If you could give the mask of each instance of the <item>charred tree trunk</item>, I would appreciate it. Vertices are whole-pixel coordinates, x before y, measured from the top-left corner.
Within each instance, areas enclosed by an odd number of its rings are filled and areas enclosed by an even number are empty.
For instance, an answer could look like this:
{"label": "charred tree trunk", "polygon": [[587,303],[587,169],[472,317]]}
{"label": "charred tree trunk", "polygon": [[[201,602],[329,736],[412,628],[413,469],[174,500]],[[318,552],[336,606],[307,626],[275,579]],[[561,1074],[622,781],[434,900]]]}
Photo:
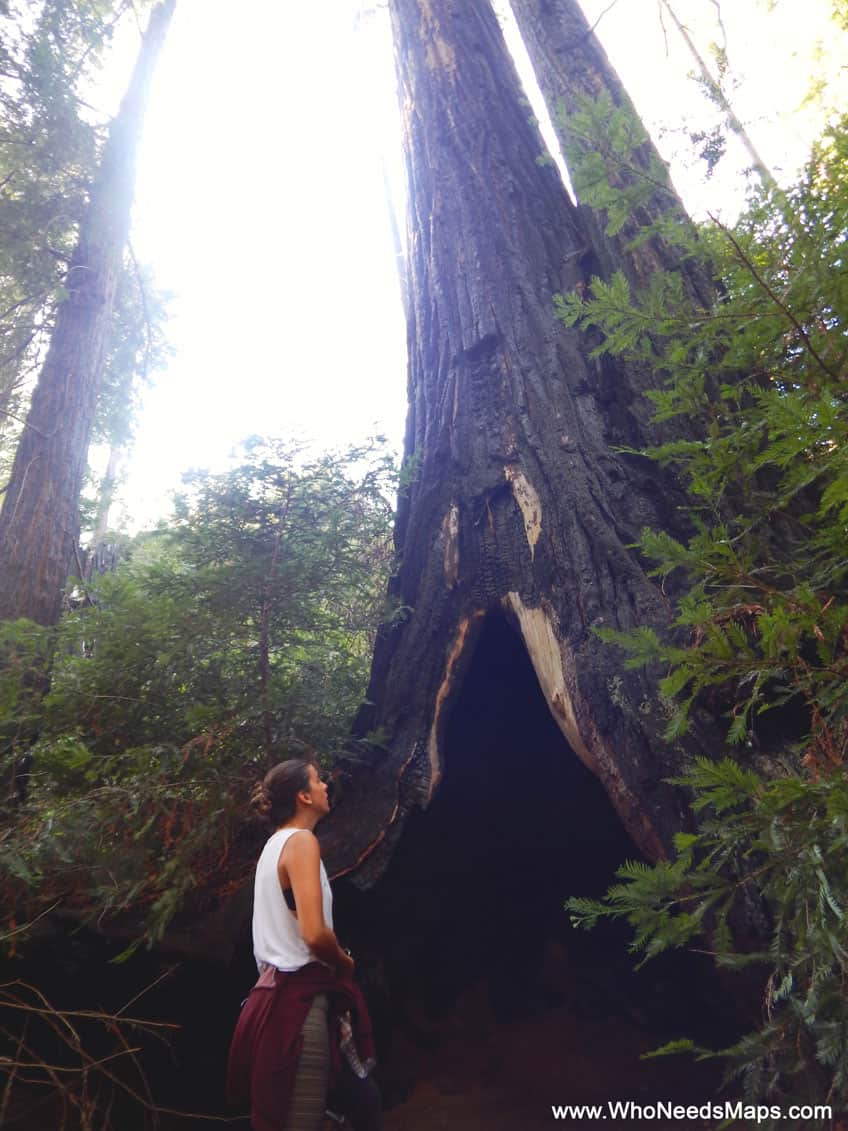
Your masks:
{"label": "charred tree trunk", "polygon": [[135,176],[135,158],[153,71],[173,13],[176,0],[164,0],[153,11],[129,86],[108,136],[67,279],[68,299],[60,306],[48,353],[36,387],[0,513],[0,618],[27,617],[46,626],[58,621],[63,592],[79,535],[78,504],[103,368],[104,350],[110,326],[116,282],[128,233]]}
{"label": "charred tree trunk", "polygon": [[616,652],[597,641],[593,628],[666,624],[667,603],[628,548],[644,525],[669,526],[673,501],[659,470],[647,461],[613,452],[615,438],[641,428],[628,410],[628,373],[590,359],[590,343],[554,318],[553,295],[585,283],[584,262],[592,244],[554,169],[537,164],[542,139],[526,119],[517,77],[487,0],[393,0],[392,9],[410,191],[409,406],[405,449],[412,482],[401,496],[395,532],[401,564],[390,588],[399,613],[378,637],[368,697],[355,726],[360,736],[379,730],[380,747],[342,778],[343,793],[322,837],[330,866],[366,886],[382,872],[409,810],[427,805],[443,774],[443,736],[483,623],[493,610],[503,610],[523,640],[550,711],[573,751],[598,776],[635,843],[651,858],[663,853],[683,819],[682,799],[663,783],[680,760],[660,739],[666,721],[652,679],[624,669]]}
{"label": "charred tree trunk", "polygon": [[[509,0],[557,133],[566,149],[568,144],[566,120],[578,109],[582,99],[608,94],[614,105],[627,108],[637,118],[636,111],[620,79],[591,28],[577,0]],[[623,270],[632,286],[643,287],[656,269],[680,271],[691,295],[703,305],[710,305],[713,295],[711,282],[700,266],[681,263],[680,253],[657,236],[632,247],[634,237],[658,219],[672,217],[684,225],[691,224],[663,161],[649,137],[635,149],[625,165],[611,172],[611,183],[622,188],[637,178],[646,178],[654,189],[649,201],[638,207],[615,236],[607,235],[605,215],[583,207],[583,221],[590,234],[602,277],[608,278],[614,270]]]}

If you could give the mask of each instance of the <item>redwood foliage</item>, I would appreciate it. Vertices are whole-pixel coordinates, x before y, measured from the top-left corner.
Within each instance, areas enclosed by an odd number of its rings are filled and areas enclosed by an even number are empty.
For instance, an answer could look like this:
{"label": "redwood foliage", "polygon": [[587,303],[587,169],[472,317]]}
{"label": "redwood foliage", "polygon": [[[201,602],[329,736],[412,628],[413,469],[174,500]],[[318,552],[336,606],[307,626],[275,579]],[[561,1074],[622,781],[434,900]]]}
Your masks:
{"label": "redwood foliage", "polygon": [[290,444],[255,440],[246,445],[241,462],[227,473],[190,477],[172,529],[137,538],[120,569],[88,585],[77,610],[66,615],[60,625],[50,694],[33,706],[26,674],[37,667],[46,632],[28,620],[5,625],[1,694],[7,711],[2,727],[7,762],[16,762],[35,728],[26,802],[16,807],[0,844],[6,898],[21,923],[52,903],[103,925],[124,913],[136,934],[160,937],[178,911],[205,914],[240,889],[252,865],[254,845],[245,819],[250,788],[280,757],[318,751],[326,758],[344,739],[353,710],[363,695],[375,627],[384,610],[384,582],[390,562],[391,465],[379,447],[308,459]]}
{"label": "redwood foliage", "polygon": [[[693,711],[706,707],[724,718],[733,759],[709,749],[676,782],[693,791],[697,830],[676,836],[674,858],[655,867],[627,866],[603,905],[573,901],[576,917],[588,922],[609,914],[626,917],[636,929],[633,947],[649,956],[673,946],[690,945],[706,932],[719,965],[761,972],[763,1012],[758,1029],[722,1054],[750,1098],[848,1103],[848,1015],[844,992],[848,945],[848,859],[846,855],[848,720],[848,561],[844,552],[848,501],[848,413],[845,329],[848,311],[844,250],[848,224],[848,121],[842,119],[816,146],[800,182],[785,191],[762,192],[732,228],[715,220],[704,226],[690,252],[706,256],[722,280],[721,298],[708,310],[694,308],[675,277],[658,272],[644,291],[632,293],[623,274],[593,282],[590,295],[563,295],[558,306],[567,324],[599,327],[605,338],[599,350],[649,359],[667,382],[652,394],[658,416],[683,433],[647,453],[658,463],[677,465],[688,481],[693,534],[681,541],[658,529],[645,529],[638,543],[659,576],[684,578],[671,635],[644,626],[632,633],[599,633],[629,653],[631,666],[662,662],[661,694],[676,705],[668,723],[669,738],[686,732]],[[695,420],[702,438],[688,435]]]}

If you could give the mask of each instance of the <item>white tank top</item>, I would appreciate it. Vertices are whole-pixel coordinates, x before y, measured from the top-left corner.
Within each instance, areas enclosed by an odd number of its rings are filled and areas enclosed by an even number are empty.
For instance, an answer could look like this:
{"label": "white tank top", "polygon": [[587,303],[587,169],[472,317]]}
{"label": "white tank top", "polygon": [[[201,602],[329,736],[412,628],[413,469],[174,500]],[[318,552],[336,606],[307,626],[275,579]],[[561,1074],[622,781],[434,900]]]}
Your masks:
{"label": "white tank top", "polygon": [[[280,856],[289,837],[304,830],[293,828],[285,828],[276,831],[267,841],[257,863],[254,888],[254,904],[252,925],[254,953],[260,972],[268,965],[289,972],[299,969],[309,963],[318,960],[303,940],[297,918],[288,908],[281,887],[277,868]],[[323,916],[325,924],[332,929],[332,893],[323,861],[320,862],[320,872]]]}

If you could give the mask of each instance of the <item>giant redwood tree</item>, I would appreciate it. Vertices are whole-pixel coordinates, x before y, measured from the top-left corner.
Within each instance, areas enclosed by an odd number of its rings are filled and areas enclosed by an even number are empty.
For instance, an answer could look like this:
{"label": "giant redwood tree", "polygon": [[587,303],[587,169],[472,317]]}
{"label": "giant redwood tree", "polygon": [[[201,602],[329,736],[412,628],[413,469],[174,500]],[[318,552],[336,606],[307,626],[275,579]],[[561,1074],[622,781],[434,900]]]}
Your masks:
{"label": "giant redwood tree", "polygon": [[127,91],[109,131],[66,279],[67,298],[59,307],[47,355],[36,385],[0,513],[0,618],[27,617],[45,626],[58,621],[67,575],[72,571],[79,534],[78,507],[103,371],[118,277],[129,230],[136,154],[153,72],[177,0],[162,0],[153,11]]}
{"label": "giant redwood tree", "polygon": [[[390,587],[397,611],[377,641],[368,698],[355,727],[371,748],[344,780],[345,792],[326,831],[326,851],[334,868],[366,886],[382,873],[412,813],[438,801],[441,784],[473,734],[511,693],[508,677],[495,686],[462,740],[447,740],[461,705],[469,670],[506,624],[530,661],[547,709],[562,736],[564,757],[580,760],[600,782],[633,842],[650,858],[664,853],[682,820],[683,802],[665,783],[680,756],[661,739],[666,719],[651,679],[623,667],[617,654],[599,642],[597,627],[663,626],[669,617],[666,601],[631,548],[643,526],[668,527],[675,519],[675,488],[652,463],[617,450],[622,443],[642,442],[651,427],[636,391],[643,381],[616,362],[591,357],[592,341],[555,317],[554,295],[587,285],[600,260],[592,239],[597,230],[571,202],[554,168],[538,162],[543,142],[528,118],[518,79],[488,0],[391,0],[409,187],[409,411],[405,441],[406,481],[395,526],[399,565]],[[517,697],[513,710],[528,713],[527,742],[510,761],[517,790],[534,771],[528,706]],[[582,49],[595,50],[587,29]]]}

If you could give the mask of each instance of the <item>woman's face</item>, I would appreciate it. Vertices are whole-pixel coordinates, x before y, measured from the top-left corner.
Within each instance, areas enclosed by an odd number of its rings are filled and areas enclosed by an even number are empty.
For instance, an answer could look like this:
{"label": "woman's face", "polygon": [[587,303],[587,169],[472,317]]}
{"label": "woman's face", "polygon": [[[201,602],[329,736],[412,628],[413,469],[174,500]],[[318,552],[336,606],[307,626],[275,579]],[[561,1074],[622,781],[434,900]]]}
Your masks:
{"label": "woman's face", "polygon": [[318,770],[314,764],[310,764],[308,768],[309,776],[309,787],[308,791],[314,811],[319,815],[319,819],[328,813],[330,808],[327,782],[323,780]]}

